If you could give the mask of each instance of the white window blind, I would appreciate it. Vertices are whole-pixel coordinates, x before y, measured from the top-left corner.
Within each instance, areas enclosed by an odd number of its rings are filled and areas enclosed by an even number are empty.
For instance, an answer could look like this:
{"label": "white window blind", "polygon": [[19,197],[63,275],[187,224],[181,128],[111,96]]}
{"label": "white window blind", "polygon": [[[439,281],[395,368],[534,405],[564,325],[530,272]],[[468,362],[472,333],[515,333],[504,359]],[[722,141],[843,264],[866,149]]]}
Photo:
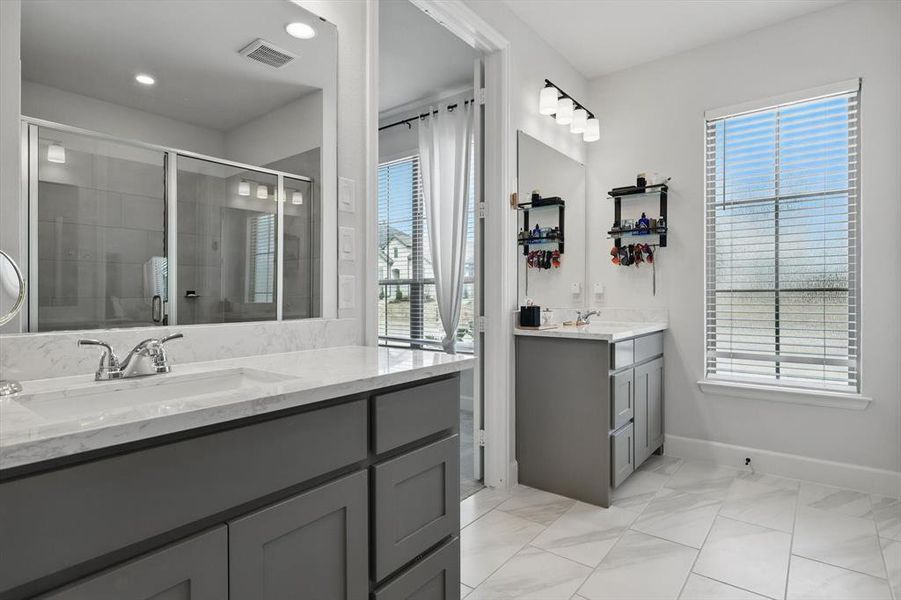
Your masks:
{"label": "white window blind", "polygon": [[276,242],[276,214],[268,214],[254,217],[249,221],[248,257],[249,261],[248,278],[248,303],[270,303],[275,301],[274,294],[274,287],[276,260],[275,248]]}
{"label": "white window blind", "polygon": [[[426,227],[418,155],[379,164],[378,172],[378,222],[379,240],[378,259],[379,281],[379,335],[382,344],[412,347],[440,348],[444,334],[438,313],[428,232]],[[473,239],[473,219],[470,213],[467,230],[467,250],[463,296],[464,300],[458,331],[458,351],[472,347],[472,335],[474,298]]]}
{"label": "white window blind", "polygon": [[858,90],[706,121],[706,369],[707,377],[853,392],[859,391],[858,218]]}

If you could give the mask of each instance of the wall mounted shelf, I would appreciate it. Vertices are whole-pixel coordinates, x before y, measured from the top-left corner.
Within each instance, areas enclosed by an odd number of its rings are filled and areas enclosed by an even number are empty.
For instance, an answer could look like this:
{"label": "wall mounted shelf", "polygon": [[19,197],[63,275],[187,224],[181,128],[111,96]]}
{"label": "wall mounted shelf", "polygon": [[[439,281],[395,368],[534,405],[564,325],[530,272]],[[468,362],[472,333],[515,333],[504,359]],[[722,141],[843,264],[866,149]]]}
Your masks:
{"label": "wall mounted shelf", "polygon": [[565,210],[565,201],[559,198],[549,198],[539,199],[533,202],[519,203],[516,208],[519,211],[523,212],[523,231],[530,231],[530,212],[533,210],[551,209],[556,208],[558,211],[558,226],[559,236],[556,238],[528,238],[516,241],[523,247],[522,255],[528,256],[530,244],[547,244],[554,243],[558,245],[559,254],[564,254],[564,232]]}
{"label": "wall mounted shelf", "polygon": [[[608,197],[614,200],[614,224],[622,222],[621,209],[622,199],[634,199],[654,195],[659,196],[659,216],[663,219],[664,223],[668,223],[667,210],[667,203],[668,185],[666,183],[641,187],[633,186],[614,188],[608,192]],[[659,247],[667,247],[667,227],[648,230],[640,230],[634,229],[622,230],[618,233],[614,231],[608,231],[608,236],[615,240],[615,246],[621,246],[621,237],[635,237],[655,234],[659,236]]]}

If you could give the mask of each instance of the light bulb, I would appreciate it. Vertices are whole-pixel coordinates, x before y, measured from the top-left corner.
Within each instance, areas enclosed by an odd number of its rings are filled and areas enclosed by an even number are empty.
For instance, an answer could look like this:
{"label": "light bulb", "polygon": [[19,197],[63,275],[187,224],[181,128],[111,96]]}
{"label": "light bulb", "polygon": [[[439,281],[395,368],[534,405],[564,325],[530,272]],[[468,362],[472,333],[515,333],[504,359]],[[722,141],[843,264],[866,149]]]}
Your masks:
{"label": "light bulb", "polygon": [[238,187],[238,195],[243,196],[250,196],[250,183],[245,180],[240,180]]}
{"label": "light bulb", "polygon": [[292,191],[291,196],[291,201],[293,205],[303,205],[303,195],[301,191]]}
{"label": "light bulb", "polygon": [[571,133],[578,134],[585,132],[588,115],[587,111],[585,109],[579,108],[574,111],[572,122],[570,128]]}
{"label": "light bulb", "polygon": [[269,194],[268,192],[268,188],[266,185],[258,184],[256,194],[257,199],[267,199]]}
{"label": "light bulb", "polygon": [[591,142],[596,141],[600,138],[599,131],[599,120],[596,118],[591,118],[587,120],[586,128],[583,134],[583,140],[586,142]]}
{"label": "light bulb", "polygon": [[573,100],[569,98],[562,98],[558,100],[556,115],[556,122],[561,125],[568,125],[572,122],[574,106]]}
{"label": "light bulb", "polygon": [[47,153],[47,160],[50,162],[63,164],[66,163],[66,157],[65,148],[59,144],[54,143],[49,145]]}
{"label": "light bulb", "polygon": [[540,93],[539,104],[539,113],[543,115],[552,115],[557,112],[558,98],[558,90],[552,86],[543,87]]}

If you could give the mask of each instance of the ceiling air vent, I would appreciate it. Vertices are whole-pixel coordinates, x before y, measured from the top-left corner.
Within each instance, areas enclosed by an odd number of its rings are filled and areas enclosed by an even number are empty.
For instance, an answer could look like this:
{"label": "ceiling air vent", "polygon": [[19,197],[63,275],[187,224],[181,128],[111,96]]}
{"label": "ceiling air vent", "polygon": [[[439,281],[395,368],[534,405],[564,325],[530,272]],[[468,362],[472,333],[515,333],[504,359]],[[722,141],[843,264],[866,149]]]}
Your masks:
{"label": "ceiling air vent", "polygon": [[251,59],[275,68],[280,68],[297,58],[297,56],[265,40],[259,38],[254,41],[242,49],[239,53]]}

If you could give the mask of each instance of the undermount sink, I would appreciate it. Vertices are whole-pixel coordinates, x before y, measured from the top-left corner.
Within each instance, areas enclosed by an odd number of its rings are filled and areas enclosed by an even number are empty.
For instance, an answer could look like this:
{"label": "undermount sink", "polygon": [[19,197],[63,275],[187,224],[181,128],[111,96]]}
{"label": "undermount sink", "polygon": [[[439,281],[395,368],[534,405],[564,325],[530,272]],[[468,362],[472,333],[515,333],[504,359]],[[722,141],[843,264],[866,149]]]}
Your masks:
{"label": "undermount sink", "polygon": [[69,420],[113,410],[132,408],[141,405],[163,403],[192,397],[258,387],[288,380],[292,377],[255,369],[235,368],[229,369],[179,375],[162,375],[95,383],[82,387],[20,395],[15,401],[37,415],[52,420]]}

